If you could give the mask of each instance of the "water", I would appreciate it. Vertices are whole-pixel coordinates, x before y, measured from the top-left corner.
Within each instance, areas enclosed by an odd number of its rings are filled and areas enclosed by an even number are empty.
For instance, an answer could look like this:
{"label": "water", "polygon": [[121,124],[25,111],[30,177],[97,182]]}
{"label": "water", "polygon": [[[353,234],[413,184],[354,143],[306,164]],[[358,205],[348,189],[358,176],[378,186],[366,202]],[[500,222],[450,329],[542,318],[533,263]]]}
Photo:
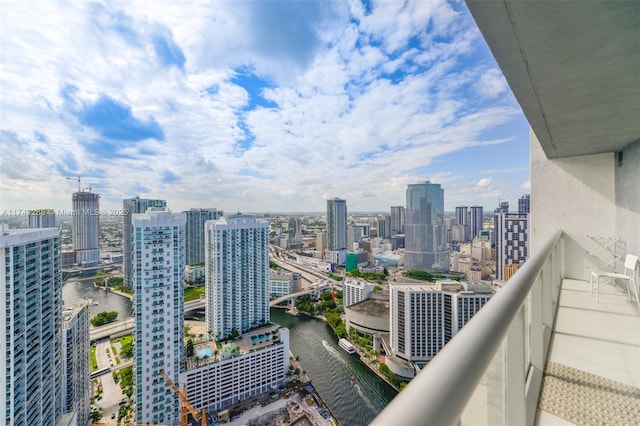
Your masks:
{"label": "water", "polygon": [[[290,329],[291,350],[299,359],[301,366],[307,373],[315,386],[342,425],[346,426],[359,425],[368,425],[397,393],[365,365],[354,355],[349,355],[337,345],[337,338],[329,326],[323,322],[303,316],[297,317],[291,316],[278,309],[271,309],[271,321]],[[351,375],[356,377],[356,383],[351,385]]]}
{"label": "water", "polygon": [[133,312],[132,302],[127,298],[111,292],[107,292],[103,289],[98,289],[93,286],[93,282],[94,278],[85,278],[79,279],[71,278],[63,283],[62,292],[62,299],[65,304],[72,304],[77,303],[82,299],[86,300],[93,299],[97,301],[99,305],[93,305],[89,306],[89,315],[92,317],[103,311],[114,311],[118,313],[118,321],[132,316]]}

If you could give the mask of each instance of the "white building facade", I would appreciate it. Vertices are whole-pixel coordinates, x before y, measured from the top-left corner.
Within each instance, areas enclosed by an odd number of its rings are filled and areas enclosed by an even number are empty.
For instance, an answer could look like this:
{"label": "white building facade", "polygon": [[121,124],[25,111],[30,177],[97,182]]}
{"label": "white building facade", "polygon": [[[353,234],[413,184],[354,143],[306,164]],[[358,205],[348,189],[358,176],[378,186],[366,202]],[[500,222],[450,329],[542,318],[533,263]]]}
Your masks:
{"label": "white building facade", "polygon": [[13,425],[55,424],[62,414],[61,399],[62,310],[61,289],[62,280],[60,254],[61,244],[58,229],[9,229],[8,225],[0,224],[0,267],[3,272],[0,276],[1,287],[0,302],[4,312],[0,317],[0,326],[3,331],[0,355],[0,383],[2,387],[0,394],[0,405],[3,409],[1,424]]}
{"label": "white building facade", "polygon": [[268,346],[244,353],[235,355],[223,360],[211,362],[184,372],[181,376],[180,383],[186,384],[188,397],[191,404],[197,409],[207,408],[209,412],[222,409],[239,402],[265,393],[284,385],[289,365],[289,330],[281,327],[278,331],[279,342]]}
{"label": "white building facade", "polygon": [[269,286],[269,292],[270,296],[278,297],[283,296],[290,294],[294,292],[294,274],[289,272],[278,272],[270,271]]}
{"label": "white building facade", "polygon": [[150,208],[166,208],[166,201],[157,199],[145,199],[138,196],[123,200],[123,277],[125,286],[133,287],[132,269],[133,255],[134,251],[133,240],[134,234],[132,224],[132,215],[135,214],[145,213]]}
{"label": "white building facade", "polygon": [[369,282],[356,280],[350,278],[346,278],[343,283],[343,302],[345,307],[353,305],[367,299],[373,290],[375,286]]}
{"label": "white building facade", "polygon": [[422,367],[436,355],[442,348],[492,296],[491,292],[476,293],[472,291],[464,291],[462,284],[455,282],[446,282],[436,285],[432,283],[418,284],[399,283],[390,285],[390,329],[392,350],[397,357]]}
{"label": "white building facade", "polygon": [[28,228],[55,228],[55,213],[53,209],[40,209],[38,210],[30,210],[28,213]]}
{"label": "white building facade", "polygon": [[174,382],[178,382],[184,359],[183,325],[184,319],[183,277],[184,269],[185,225],[186,219],[184,214],[176,214],[165,211],[155,211],[151,209],[143,214],[133,214],[132,219],[134,238],[133,280],[135,293],[134,300],[134,363],[135,423],[170,424],[178,420],[179,410],[178,400],[160,374],[162,369]]}
{"label": "white building facade", "polygon": [[229,336],[234,329],[240,334],[255,327],[269,322],[269,223],[248,215],[237,215],[231,217],[207,222],[205,226],[206,253],[205,260],[206,287],[205,294],[206,303],[205,320],[208,329],[220,339]]}

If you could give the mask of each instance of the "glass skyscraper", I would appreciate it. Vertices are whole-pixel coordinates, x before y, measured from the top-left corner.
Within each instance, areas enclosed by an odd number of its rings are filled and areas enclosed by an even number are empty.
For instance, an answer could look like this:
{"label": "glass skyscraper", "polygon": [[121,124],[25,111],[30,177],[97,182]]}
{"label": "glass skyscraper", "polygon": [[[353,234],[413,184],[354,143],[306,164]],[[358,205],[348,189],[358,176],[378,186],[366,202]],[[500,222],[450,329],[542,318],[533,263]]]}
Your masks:
{"label": "glass skyscraper", "polygon": [[223,216],[223,212],[213,208],[193,208],[185,212],[187,220],[186,225],[186,265],[191,265],[204,263],[205,259],[205,222],[211,220],[216,220]]}
{"label": "glass skyscraper", "polygon": [[428,181],[408,185],[406,192],[405,231],[405,270],[415,269],[430,272],[448,272],[448,253],[446,245],[446,235],[444,223],[444,191],[439,184],[433,184]]}
{"label": "glass skyscraper", "polygon": [[347,203],[345,199],[335,198],[327,200],[327,250],[335,251],[347,249]]}

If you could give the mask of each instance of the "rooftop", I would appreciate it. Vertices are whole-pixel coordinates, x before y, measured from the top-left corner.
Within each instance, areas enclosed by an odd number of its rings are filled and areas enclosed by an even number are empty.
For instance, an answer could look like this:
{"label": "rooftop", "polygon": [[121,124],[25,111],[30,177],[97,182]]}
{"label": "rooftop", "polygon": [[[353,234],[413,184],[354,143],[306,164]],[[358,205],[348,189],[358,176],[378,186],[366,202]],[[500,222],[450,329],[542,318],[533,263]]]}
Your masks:
{"label": "rooftop", "polygon": [[368,299],[345,308],[352,310],[356,312],[374,316],[379,317],[389,316],[389,301],[378,300]]}

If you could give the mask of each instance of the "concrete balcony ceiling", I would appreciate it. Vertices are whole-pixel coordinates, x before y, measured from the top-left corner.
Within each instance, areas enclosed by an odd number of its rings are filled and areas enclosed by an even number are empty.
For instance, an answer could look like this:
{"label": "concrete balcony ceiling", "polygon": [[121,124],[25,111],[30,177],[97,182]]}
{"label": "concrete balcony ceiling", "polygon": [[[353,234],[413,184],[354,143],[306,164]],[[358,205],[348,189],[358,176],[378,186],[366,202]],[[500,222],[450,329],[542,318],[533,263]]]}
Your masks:
{"label": "concrete balcony ceiling", "polygon": [[558,158],[618,151],[640,138],[640,8],[636,1],[490,1],[466,0],[470,10],[548,158]]}

